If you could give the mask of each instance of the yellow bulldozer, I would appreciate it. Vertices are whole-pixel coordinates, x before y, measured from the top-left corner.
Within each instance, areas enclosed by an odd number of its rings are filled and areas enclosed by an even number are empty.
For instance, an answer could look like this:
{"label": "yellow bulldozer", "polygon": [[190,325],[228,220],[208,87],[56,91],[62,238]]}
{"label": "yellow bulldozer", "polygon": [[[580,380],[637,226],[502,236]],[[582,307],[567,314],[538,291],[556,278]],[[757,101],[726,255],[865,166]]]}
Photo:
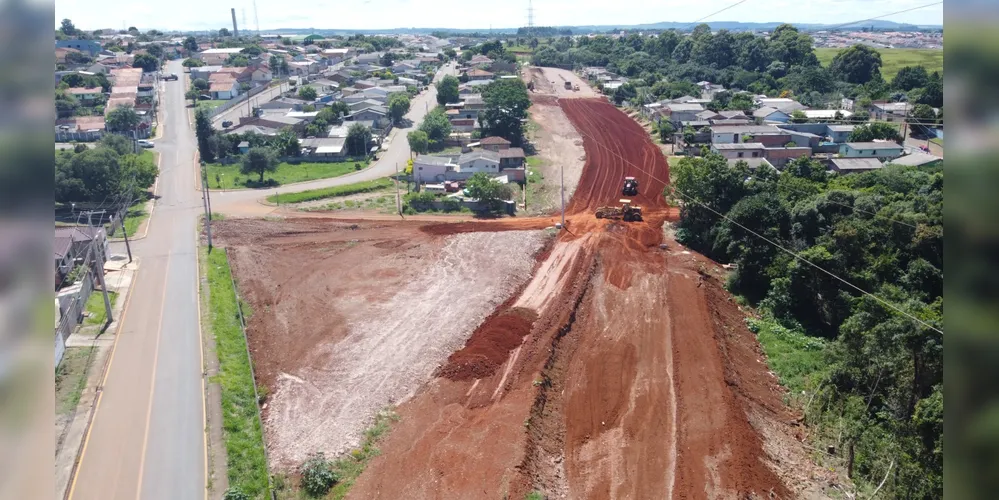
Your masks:
{"label": "yellow bulldozer", "polygon": [[595,214],[598,219],[622,219],[625,221],[642,221],[642,207],[632,205],[630,199],[620,199],[621,207],[611,206],[598,207]]}

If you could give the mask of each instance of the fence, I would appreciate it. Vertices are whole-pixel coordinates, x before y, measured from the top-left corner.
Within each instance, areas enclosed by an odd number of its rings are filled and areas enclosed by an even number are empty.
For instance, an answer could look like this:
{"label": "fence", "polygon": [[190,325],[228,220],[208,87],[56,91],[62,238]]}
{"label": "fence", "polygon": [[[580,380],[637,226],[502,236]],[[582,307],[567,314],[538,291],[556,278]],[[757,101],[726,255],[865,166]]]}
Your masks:
{"label": "fence", "polygon": [[[55,131],[55,142],[95,142],[99,140],[106,134],[112,134],[121,135],[130,139],[134,138],[132,132],[109,132],[101,130],[101,131],[74,132],[62,131]],[[134,137],[136,139],[145,139],[150,137],[151,128],[144,128],[146,129],[136,130]]]}
{"label": "fence", "polygon": [[94,288],[93,284],[94,280],[92,271],[88,270],[80,282],[80,289],[73,293],[58,298],[58,309],[60,313],[60,320],[55,329],[55,361],[56,365],[60,364],[65,348],[65,343],[71,333],[75,330],[77,325],[82,321],[86,303]]}

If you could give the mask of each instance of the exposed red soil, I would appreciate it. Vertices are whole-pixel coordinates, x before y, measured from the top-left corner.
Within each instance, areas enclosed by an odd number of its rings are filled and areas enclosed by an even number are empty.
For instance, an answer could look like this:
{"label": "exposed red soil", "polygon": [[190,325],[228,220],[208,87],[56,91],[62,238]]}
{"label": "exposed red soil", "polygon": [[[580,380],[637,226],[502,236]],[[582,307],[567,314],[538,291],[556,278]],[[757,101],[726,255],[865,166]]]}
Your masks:
{"label": "exposed red soil", "polygon": [[514,308],[492,316],[476,329],[463,348],[449,357],[448,362],[440,371],[439,375],[452,380],[467,380],[484,378],[495,373],[496,369],[502,365],[511,351],[522,343],[524,337],[529,333],[537,314],[529,309]]}
{"label": "exposed red soil", "polygon": [[[768,374],[754,337],[743,324],[744,316],[709,271],[717,265],[663,237],[662,222],[675,216],[661,196],[670,174],[664,156],[635,122],[602,99],[560,100],[563,110],[583,136],[587,158],[580,184],[568,208],[568,225],[515,304],[532,304],[537,317],[523,341],[515,343],[526,323],[500,312],[480,327],[463,349],[453,355],[448,366],[455,366],[398,409],[402,419],[381,446],[383,454],[374,460],[352,489],[350,498],[521,498],[537,489],[554,498],[707,498],[790,497],[790,487],[773,469],[774,458],[765,452],[761,435],[750,417],[782,423],[791,420],[774,379]],[[630,198],[645,209],[645,222],[632,223],[594,219],[592,211],[599,206],[617,204],[624,176],[637,177],[641,192]],[[464,358],[482,362],[483,369],[458,361]]]}

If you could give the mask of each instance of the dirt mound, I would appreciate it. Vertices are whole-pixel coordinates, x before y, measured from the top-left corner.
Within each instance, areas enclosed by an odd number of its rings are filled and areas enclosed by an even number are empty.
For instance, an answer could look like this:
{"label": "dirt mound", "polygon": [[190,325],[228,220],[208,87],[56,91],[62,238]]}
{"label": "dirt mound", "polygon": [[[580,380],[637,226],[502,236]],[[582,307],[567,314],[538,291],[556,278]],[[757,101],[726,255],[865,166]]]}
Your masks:
{"label": "dirt mound", "polygon": [[476,329],[463,348],[450,356],[446,365],[440,370],[439,375],[452,380],[467,380],[484,378],[494,373],[506,360],[510,352],[522,343],[524,337],[529,333],[538,315],[530,309],[514,308],[494,315]]}

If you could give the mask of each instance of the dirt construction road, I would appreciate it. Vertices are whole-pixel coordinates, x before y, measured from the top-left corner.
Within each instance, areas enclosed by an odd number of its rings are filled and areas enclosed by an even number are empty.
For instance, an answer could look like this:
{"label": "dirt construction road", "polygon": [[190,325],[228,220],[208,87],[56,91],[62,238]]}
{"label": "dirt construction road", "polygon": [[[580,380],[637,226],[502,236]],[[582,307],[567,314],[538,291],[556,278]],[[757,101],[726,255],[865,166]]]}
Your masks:
{"label": "dirt construction road", "polygon": [[[767,370],[754,337],[743,324],[744,315],[722,288],[715,264],[667,239],[660,227],[672,214],[661,195],[669,174],[665,159],[637,124],[602,99],[561,99],[560,106],[583,136],[587,159],[578,188],[569,207],[569,227],[542,256],[531,280],[477,329],[424,390],[398,408],[402,419],[382,445],[382,455],[374,460],[352,489],[350,498],[521,498],[534,489],[554,498],[704,498],[789,497],[797,486],[774,471],[783,468],[751,421],[765,421],[782,433],[794,432],[783,423],[793,420],[781,402],[780,388]],[[592,209],[617,202],[624,176],[636,176],[640,183],[640,194],[631,198],[646,208],[645,222],[629,223],[594,219]]]}

